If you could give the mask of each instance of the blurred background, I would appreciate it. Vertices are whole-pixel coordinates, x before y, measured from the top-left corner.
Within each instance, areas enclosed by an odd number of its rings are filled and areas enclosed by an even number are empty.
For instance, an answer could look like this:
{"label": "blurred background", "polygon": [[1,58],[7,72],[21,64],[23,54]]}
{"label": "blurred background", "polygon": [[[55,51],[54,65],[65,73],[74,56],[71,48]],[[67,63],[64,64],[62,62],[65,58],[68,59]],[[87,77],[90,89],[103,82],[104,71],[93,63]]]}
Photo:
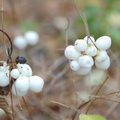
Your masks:
{"label": "blurred background", "polygon": [[[74,2],[71,0],[3,0],[3,5],[2,4],[2,0],[0,2],[1,11],[3,7],[4,13],[0,12],[0,28],[5,30],[12,40],[14,48],[13,49],[12,59],[14,60],[18,55],[23,56],[27,59],[27,63],[32,67],[33,73],[35,75],[41,76],[44,79],[45,83],[43,90],[39,93],[34,93],[30,91],[25,97],[27,103],[29,107],[30,112],[34,120],[72,120],[72,116],[74,115],[75,111],[54,103],[51,103],[50,100],[55,101],[76,109],[84,102],[89,100],[89,94],[93,95],[105,78],[107,74],[112,72],[120,64],[119,60],[120,56],[119,50],[120,50],[120,12],[120,1],[116,0],[76,0],[77,6],[79,10],[85,16],[89,30],[91,36],[92,36],[96,39],[104,35],[110,36],[112,40],[112,44],[111,49],[108,50],[108,53],[111,59],[111,65],[108,71],[101,71],[94,68],[90,74],[86,76],[81,76],[74,73],[69,67],[69,61],[64,56],[64,50],[68,44],[74,44],[74,41],[79,38],[81,39],[86,36],[86,32],[85,27],[82,20],[78,14],[75,8]],[[109,120],[118,120],[120,116],[119,112],[120,108],[119,104],[115,102],[111,102],[104,100],[96,100],[90,110],[89,114],[99,114],[105,117]],[[26,45],[23,49],[19,48],[14,45],[14,41],[17,36],[24,36],[27,31],[33,31],[37,32],[39,36],[39,40],[37,44],[33,45]],[[119,70],[116,71],[108,80],[101,91],[99,95],[106,94],[120,90]],[[17,120],[30,120],[30,116],[23,101],[16,97],[14,97],[14,108],[17,114],[16,117]],[[7,61],[7,56],[4,47],[3,40],[3,36],[1,32],[0,37],[0,61]],[[78,115],[85,112],[86,108],[82,108],[77,114],[74,120],[78,120]],[[1,119],[8,120],[7,116],[1,112]],[[109,99],[113,99],[119,102],[119,97],[113,96]],[[5,38],[7,48],[10,46],[9,41]],[[22,112],[19,107],[20,102],[23,109]],[[11,99],[8,95],[7,100]],[[94,78],[95,82],[91,82]],[[68,43],[65,41],[68,40]]]}

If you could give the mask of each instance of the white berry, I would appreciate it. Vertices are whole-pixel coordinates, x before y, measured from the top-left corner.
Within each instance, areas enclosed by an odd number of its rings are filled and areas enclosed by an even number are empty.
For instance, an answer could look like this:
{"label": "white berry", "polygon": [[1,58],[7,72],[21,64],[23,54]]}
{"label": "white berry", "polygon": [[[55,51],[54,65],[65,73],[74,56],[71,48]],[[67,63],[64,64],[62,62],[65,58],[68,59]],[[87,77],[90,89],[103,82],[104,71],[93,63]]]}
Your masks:
{"label": "white berry", "polygon": [[22,49],[21,50],[26,48],[27,44],[27,42],[26,42],[24,37],[22,36],[17,36],[17,38],[16,36],[14,40],[14,44],[18,49]]}
{"label": "white berry", "polygon": [[17,66],[18,69],[20,73],[20,76],[25,76],[29,77],[32,76],[32,71],[31,67],[27,64],[22,64],[18,63]]}
{"label": "white berry", "polygon": [[73,71],[77,71],[80,67],[80,66],[77,60],[74,60],[70,62],[70,67]]}
{"label": "white berry", "polygon": [[79,51],[85,51],[87,49],[87,45],[86,41],[85,41],[81,39],[77,39],[74,44],[75,45],[75,49],[77,49]]}
{"label": "white berry", "polygon": [[84,56],[79,57],[78,62],[80,66],[85,67],[92,67],[94,63],[94,62],[92,57],[87,55],[82,55]]}
{"label": "white berry", "polygon": [[94,46],[89,46],[85,52],[87,55],[93,56],[97,55],[97,48]]}
{"label": "white berry", "polygon": [[41,77],[35,76],[31,76],[30,78],[29,76],[29,81],[30,85],[29,89],[34,92],[40,92],[42,90],[44,83],[43,79]]}
{"label": "white berry", "polygon": [[24,36],[28,44],[33,45],[37,44],[39,40],[39,36],[37,32],[33,31],[30,31],[26,32]]}
{"label": "white berry", "polygon": [[84,75],[88,74],[91,70],[91,67],[79,67],[81,68],[77,71],[76,72],[80,75]]}
{"label": "white berry", "polygon": [[108,50],[106,49],[110,48],[111,44],[111,38],[107,36],[103,36],[99,38],[95,41],[97,42],[95,43],[98,48],[102,50]]}
{"label": "white berry", "polygon": [[99,55],[97,55],[95,59],[96,59],[97,62],[103,62],[107,59],[107,55],[108,56],[106,51],[102,50],[100,52],[99,50]]}
{"label": "white berry", "polygon": [[90,37],[86,36],[83,40],[86,41],[86,42],[89,46],[94,45],[95,41],[95,40],[91,35]]}
{"label": "white berry", "polygon": [[8,85],[10,81],[9,80],[9,76],[8,76],[2,71],[0,71],[0,86],[3,87],[7,86]]}
{"label": "white berry", "polygon": [[97,62],[99,61],[95,60],[95,64],[97,68],[105,70],[109,68],[110,64],[110,59],[108,55],[106,60],[102,62]]}
{"label": "white berry", "polygon": [[29,88],[29,81],[27,77],[23,76],[21,77],[20,77],[14,82],[15,84],[16,89],[19,91],[23,92],[28,90]]}
{"label": "white berry", "polygon": [[18,69],[13,69],[10,74],[11,74],[11,78],[12,76],[15,80],[16,79],[18,78],[20,73]]}
{"label": "white berry", "polygon": [[20,91],[16,88],[15,83],[13,83],[12,88],[12,93],[13,95],[21,97],[27,94],[27,91]]}
{"label": "white berry", "polygon": [[78,59],[81,55],[81,53],[75,49],[76,48],[72,45],[68,45],[70,46],[67,46],[64,52],[65,55],[68,59],[73,60]]}

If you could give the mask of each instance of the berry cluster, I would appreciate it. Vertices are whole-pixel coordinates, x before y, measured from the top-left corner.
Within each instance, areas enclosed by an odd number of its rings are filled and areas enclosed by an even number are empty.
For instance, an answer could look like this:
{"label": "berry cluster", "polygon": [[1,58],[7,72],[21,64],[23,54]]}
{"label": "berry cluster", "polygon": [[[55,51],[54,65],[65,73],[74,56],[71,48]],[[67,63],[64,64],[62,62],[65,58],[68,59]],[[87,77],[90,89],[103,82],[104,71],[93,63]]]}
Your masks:
{"label": "berry cluster", "polygon": [[65,56],[70,60],[70,67],[74,72],[75,70],[78,74],[83,75],[85,75],[89,73],[90,72],[92,67],[94,64],[95,62],[96,67],[100,69],[107,70],[110,65],[110,59],[106,51],[109,47],[110,49],[111,43],[111,38],[107,36],[103,36],[99,38],[95,41],[95,39],[94,38],[90,36],[90,37],[87,36],[83,39],[77,39],[74,44],[75,45],[71,45],[67,46],[64,52]]}
{"label": "berry cluster", "polygon": [[19,49],[21,49],[21,50],[26,48],[28,44],[29,45],[33,45],[37,44],[39,40],[39,36],[37,32],[33,31],[28,31],[23,35],[25,36],[21,36],[21,35],[15,37],[14,41],[14,45]]}
{"label": "berry cluster", "polygon": [[[38,76],[34,76],[32,75],[32,71],[31,67],[27,64],[25,64],[26,61],[24,57],[20,56],[16,58],[16,64],[14,68],[10,71],[9,72],[9,67],[5,61],[3,64],[3,66],[0,66],[0,86],[3,87],[4,87],[10,84],[11,81],[9,79],[10,77],[15,80],[14,81],[12,85],[12,90],[11,90],[13,95],[18,96],[22,96],[26,95],[27,91],[30,90],[34,92],[40,92],[42,90],[44,83],[43,79],[42,78]],[[9,74],[10,72],[10,76]]]}

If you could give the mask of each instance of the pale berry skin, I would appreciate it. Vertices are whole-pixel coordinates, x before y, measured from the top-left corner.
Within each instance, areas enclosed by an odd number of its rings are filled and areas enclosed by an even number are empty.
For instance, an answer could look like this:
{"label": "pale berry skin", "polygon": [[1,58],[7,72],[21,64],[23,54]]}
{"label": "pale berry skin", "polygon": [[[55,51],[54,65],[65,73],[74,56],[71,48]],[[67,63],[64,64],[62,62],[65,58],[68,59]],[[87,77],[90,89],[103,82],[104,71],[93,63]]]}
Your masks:
{"label": "pale berry skin", "polygon": [[110,59],[108,55],[107,58],[104,62],[97,62],[95,59],[95,64],[97,68],[104,70],[107,70],[109,68],[110,64]]}
{"label": "pale berry skin", "polygon": [[84,56],[79,57],[78,62],[80,66],[85,67],[92,67],[94,63],[94,62],[92,57],[87,55],[82,55]]}
{"label": "pale berry skin", "polygon": [[73,71],[77,71],[80,67],[80,66],[77,60],[74,60],[70,62],[70,67]]}
{"label": "pale berry skin", "polygon": [[29,78],[29,86],[30,84],[29,88],[31,91],[36,92],[40,92],[42,89],[44,85],[44,82],[42,78],[37,76],[32,76],[30,77]]}
{"label": "pale berry skin", "polygon": [[77,72],[76,70],[77,74],[82,75],[86,75],[91,71],[91,67],[80,67],[80,68]]}
{"label": "pale berry skin", "polygon": [[98,51],[96,47],[94,46],[89,46],[85,52],[86,54],[92,56],[96,56]]}
{"label": "pale berry skin", "polygon": [[26,48],[27,46],[27,42],[26,42],[24,37],[19,35],[20,36],[15,37],[14,40],[14,44],[18,49],[22,50]]}
{"label": "pale berry skin", "polygon": [[[53,24],[57,29],[62,31],[66,29],[68,25],[68,19],[67,21],[66,17],[58,16],[54,18],[53,23]],[[58,23],[59,23],[59,24],[58,25]]]}
{"label": "pale berry skin", "polygon": [[85,36],[83,40],[87,42],[86,43],[88,44],[88,46],[94,45],[95,41],[95,40],[91,35],[90,37],[86,36],[86,38]]}
{"label": "pale berry skin", "polygon": [[64,52],[65,56],[69,59],[71,60],[75,60],[79,58],[81,55],[81,54],[78,50],[77,51],[73,45],[68,45],[70,46],[67,46]]}
{"label": "pale berry skin", "polygon": [[98,38],[95,43],[98,49],[99,48],[101,50],[106,50],[110,48],[111,44],[111,38],[108,36],[103,36],[99,38]]}
{"label": "pale berry skin", "polygon": [[28,77],[25,76],[21,76],[23,77],[19,77],[15,82],[14,81],[16,89],[19,91],[23,92],[28,90],[29,88],[29,81]]}
{"label": "pale berry skin", "polygon": [[33,31],[27,31],[24,36],[25,39],[28,44],[33,45],[37,44],[39,40],[39,36],[37,32]]}
{"label": "pale berry skin", "polygon": [[87,45],[86,41],[85,41],[81,39],[77,39],[74,44],[75,45],[75,49],[79,51],[85,51],[87,49]]}
{"label": "pale berry skin", "polygon": [[32,76],[32,71],[31,67],[27,64],[22,64],[18,63],[17,66],[18,69],[20,73],[20,76],[25,76],[29,77]]}
{"label": "pale berry skin", "polygon": [[103,62],[107,59],[107,55],[108,56],[106,51],[105,50],[101,50],[100,52],[99,50],[99,53],[95,58],[96,61],[99,62]]}
{"label": "pale berry skin", "polygon": [[19,77],[20,73],[18,69],[14,69],[10,72],[12,73],[10,73],[12,78],[17,79]]}
{"label": "pale berry skin", "polygon": [[2,71],[0,71],[0,86],[3,87],[7,86],[8,85],[10,81],[9,82],[9,77],[5,75],[7,74]]}
{"label": "pale berry skin", "polygon": [[15,83],[13,83],[12,88],[12,94],[18,97],[21,97],[26,95],[27,93],[27,91],[20,91],[16,88]]}

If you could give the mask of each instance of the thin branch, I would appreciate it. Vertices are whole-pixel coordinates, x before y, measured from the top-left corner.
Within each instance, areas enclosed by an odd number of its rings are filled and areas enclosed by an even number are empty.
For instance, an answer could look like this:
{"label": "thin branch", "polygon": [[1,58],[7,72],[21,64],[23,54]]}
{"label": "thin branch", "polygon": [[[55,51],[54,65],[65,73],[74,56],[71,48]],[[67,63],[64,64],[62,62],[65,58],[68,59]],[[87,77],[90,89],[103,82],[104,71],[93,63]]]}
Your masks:
{"label": "thin branch", "polygon": [[71,109],[75,111],[80,111],[76,109],[69,106],[62,103],[61,103],[54,101],[50,100],[51,103],[54,103],[67,108],[67,109]]}
{"label": "thin branch", "polygon": [[90,36],[88,27],[87,23],[87,19],[86,21],[85,17],[83,17],[82,12],[79,12],[76,2],[76,0],[73,0],[76,10],[78,14],[81,18],[83,22],[85,27],[87,37],[88,36]]}
{"label": "thin branch", "polygon": [[[110,76],[111,75],[113,75],[119,68],[120,70],[120,67],[118,67],[109,75],[108,75],[102,84],[101,86],[100,84],[100,86],[95,94],[95,95],[99,95],[98,94],[106,82]],[[92,106],[93,102],[92,101],[88,107],[87,112],[86,110],[86,115],[89,111],[91,106]]]}
{"label": "thin branch", "polygon": [[8,56],[11,57],[13,49],[12,41],[8,34],[4,31],[1,29],[0,28],[0,32],[2,32],[5,36],[6,34],[6,36],[8,39],[10,43],[10,49],[8,49],[8,50],[7,53],[8,51]]}
{"label": "thin branch", "polygon": [[23,100],[27,109],[31,120],[33,120],[32,115],[31,116],[29,108],[24,97],[22,97]]}

